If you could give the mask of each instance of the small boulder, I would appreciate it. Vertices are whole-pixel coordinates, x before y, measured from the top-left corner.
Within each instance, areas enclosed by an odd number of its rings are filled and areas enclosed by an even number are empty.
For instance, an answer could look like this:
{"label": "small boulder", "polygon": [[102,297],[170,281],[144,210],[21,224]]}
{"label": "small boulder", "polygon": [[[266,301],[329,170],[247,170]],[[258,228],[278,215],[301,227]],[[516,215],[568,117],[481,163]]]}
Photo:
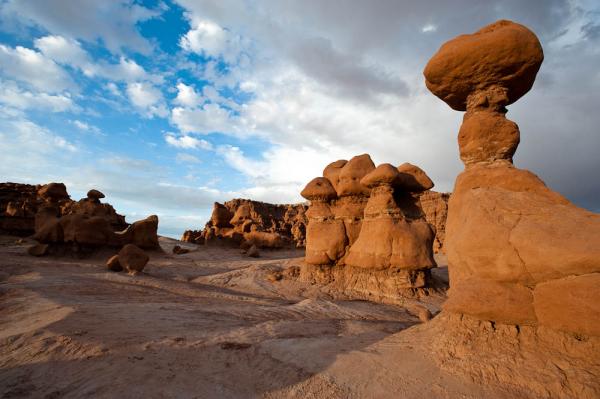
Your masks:
{"label": "small boulder", "polygon": [[149,260],[149,256],[141,249],[135,245],[131,244],[127,244],[120,250],[118,254],[118,258],[119,262],[123,268],[127,270],[131,274],[135,274],[142,271]]}
{"label": "small boulder", "polygon": [[39,257],[44,256],[48,254],[49,245],[47,244],[37,244],[30,247],[29,247],[27,251],[29,255]]}
{"label": "small boulder", "polygon": [[182,246],[176,245],[175,245],[172,250],[172,253],[178,255],[189,253],[191,251],[188,249],[180,247]]}
{"label": "small boulder", "polygon": [[260,257],[260,254],[257,246],[256,245],[252,245],[248,250],[246,254],[249,257],[257,258]]}
{"label": "small boulder", "polygon": [[120,263],[119,260],[119,255],[115,255],[108,259],[106,263],[107,268],[112,271],[117,272],[119,272],[123,270],[123,268]]}
{"label": "small boulder", "polygon": [[92,189],[87,192],[87,199],[93,202],[100,202],[101,197],[102,198],[105,198],[105,195],[101,192],[100,191],[95,189]]}

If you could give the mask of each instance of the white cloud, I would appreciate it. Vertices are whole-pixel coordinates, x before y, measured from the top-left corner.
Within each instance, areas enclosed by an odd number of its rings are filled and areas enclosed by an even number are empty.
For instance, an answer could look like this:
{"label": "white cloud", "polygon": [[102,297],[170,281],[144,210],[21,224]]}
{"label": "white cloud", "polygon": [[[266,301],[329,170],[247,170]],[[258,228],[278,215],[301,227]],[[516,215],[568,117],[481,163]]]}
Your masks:
{"label": "white cloud", "polygon": [[174,101],[177,104],[187,107],[194,107],[202,104],[203,102],[202,96],[196,92],[193,86],[189,86],[181,82],[177,84],[178,94]]}
{"label": "white cloud", "polygon": [[[236,130],[236,120],[227,109],[221,107],[217,104],[206,104],[201,107],[193,109],[178,107],[173,108],[171,112],[171,122],[181,131],[185,133],[191,133],[208,134],[216,132],[222,132],[230,134]],[[241,132],[238,134],[242,135],[245,133]]]}
{"label": "white cloud", "polygon": [[126,90],[127,94],[132,104],[146,116],[151,117],[155,116],[164,117],[168,116],[168,111],[166,107],[162,93],[158,88],[147,82],[136,82],[134,83],[128,83]]}
{"label": "white cloud", "polygon": [[70,121],[76,128],[84,132],[87,132],[99,135],[103,135],[101,131],[97,126],[91,125],[88,123],[78,120],[74,120]]}
{"label": "white cloud", "polygon": [[161,76],[147,73],[142,67],[133,60],[121,56],[118,63],[110,63],[100,60],[93,60],[86,51],[82,48],[80,43],[75,40],[56,35],[50,35],[36,39],[34,42],[35,47],[41,51],[46,57],[53,60],[58,63],[78,69],[85,75],[90,78],[99,77],[114,81],[132,82],[139,81],[150,81],[156,83],[160,83],[164,80]]}
{"label": "white cloud", "polygon": [[183,135],[178,137],[172,133],[168,133],[164,136],[166,142],[170,145],[177,148],[186,149],[194,149],[213,150],[213,146],[210,142],[187,135]]}
{"label": "white cloud", "polygon": [[24,110],[30,109],[37,110],[46,110],[52,112],[76,111],[77,108],[68,94],[61,94],[53,95],[41,92],[33,92],[19,88],[15,82],[0,80],[0,102],[6,106]]}
{"label": "white cloud", "polygon": [[29,26],[38,26],[54,34],[83,40],[93,43],[101,42],[112,52],[119,53],[124,47],[148,55],[152,49],[151,43],[140,34],[136,25],[140,22],[159,16],[164,10],[164,6],[160,6],[153,10],[137,4],[131,0],[109,1],[85,0],[55,0],[51,1],[43,0],[8,0],[2,3],[1,15],[4,20],[13,23],[17,21]]}
{"label": "white cloud", "polygon": [[195,17],[191,21],[192,28],[184,35],[180,39],[180,47],[187,51],[196,53],[215,59],[220,58],[230,64],[235,64],[241,62],[244,51],[248,50],[249,43],[245,40],[241,36],[230,31],[209,20]]}
{"label": "white cloud", "polygon": [[429,24],[424,25],[421,29],[422,32],[425,33],[433,32],[437,31],[437,26],[429,23]]}
{"label": "white cloud", "polygon": [[76,90],[77,88],[70,76],[58,65],[54,61],[40,53],[28,48],[18,46],[14,49],[0,44],[0,69],[4,75],[13,79],[18,80],[35,88],[41,91],[51,93],[61,92],[67,90]]}

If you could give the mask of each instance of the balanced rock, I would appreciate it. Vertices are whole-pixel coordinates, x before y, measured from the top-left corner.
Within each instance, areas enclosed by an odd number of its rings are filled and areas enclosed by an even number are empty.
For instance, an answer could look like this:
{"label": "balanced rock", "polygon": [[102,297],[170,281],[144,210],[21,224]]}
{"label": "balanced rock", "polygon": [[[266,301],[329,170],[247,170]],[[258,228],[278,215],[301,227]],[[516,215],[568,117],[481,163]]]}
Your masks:
{"label": "balanced rock", "polygon": [[600,273],[600,215],[579,208],[549,188],[533,173],[513,167],[512,158],[519,143],[519,129],[515,123],[506,119],[506,106],[516,101],[531,88],[543,58],[541,46],[535,34],[521,25],[506,21],[499,21],[471,35],[463,35],[444,44],[427,66],[424,72],[428,88],[455,110],[467,110],[459,135],[459,148],[465,169],[458,177],[448,204],[445,247],[449,263],[450,291],[444,310],[498,323],[522,325],[539,325],[576,334],[600,335],[597,323],[590,323],[587,318],[598,318],[598,280]]}
{"label": "balanced rock", "polygon": [[445,43],[429,61],[424,71],[427,88],[454,109],[460,111],[466,111],[468,98],[473,92],[484,91],[495,86],[506,88],[506,98],[502,105],[511,105],[530,90],[543,60],[542,48],[535,34],[524,26],[507,20],[500,20],[483,28],[472,34],[461,35]]}
{"label": "balanced rock", "polygon": [[101,198],[105,198],[105,195],[101,192],[100,191],[95,189],[92,189],[87,192],[87,199],[94,202],[99,202]]}

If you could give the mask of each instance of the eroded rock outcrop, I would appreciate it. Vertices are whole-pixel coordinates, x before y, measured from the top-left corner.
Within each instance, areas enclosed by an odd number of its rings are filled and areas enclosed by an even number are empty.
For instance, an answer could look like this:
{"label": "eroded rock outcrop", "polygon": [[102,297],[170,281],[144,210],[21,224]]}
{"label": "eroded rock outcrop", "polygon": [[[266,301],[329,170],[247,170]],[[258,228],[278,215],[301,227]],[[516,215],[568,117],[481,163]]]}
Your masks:
{"label": "eroded rock outcrop", "polygon": [[35,204],[30,207],[36,211],[32,218],[34,230],[31,237],[46,247],[44,251],[32,249],[32,253],[38,256],[50,253],[60,253],[73,251],[82,254],[104,246],[119,247],[128,244],[133,244],[146,249],[159,249],[157,232],[158,224],[158,217],[152,216],[129,225],[125,221],[124,216],[118,214],[110,204],[102,203],[99,199],[104,198],[104,194],[97,190],[90,190],[85,198],[78,201],[71,200],[63,183],[52,183],[37,187],[35,201],[32,194],[23,204]]}
{"label": "eroded rock outcrop", "polygon": [[306,234],[306,214],[307,206],[303,204],[278,205],[243,199],[235,199],[222,204],[215,202],[210,220],[206,224],[203,230],[189,230],[184,232],[181,240],[198,244],[238,246],[246,249],[253,245],[262,248],[280,248],[289,246],[304,247]]}
{"label": "eroded rock outcrop", "polygon": [[426,287],[429,279],[429,269],[436,266],[433,256],[434,231],[425,218],[418,201],[418,193],[429,189],[434,185],[422,169],[406,163],[398,167],[389,164],[382,164],[376,167],[367,153],[355,157],[348,161],[340,160],[329,165],[324,169],[323,176],[313,179],[300,194],[311,202],[308,212],[308,227],[305,264],[300,271],[300,279],[321,284],[331,284],[339,290],[354,297],[385,301],[394,301],[418,288]]}
{"label": "eroded rock outcrop", "polygon": [[535,34],[524,26],[508,21],[498,21],[471,35],[462,35],[444,44],[431,60],[424,71],[428,88],[454,109],[466,111],[458,138],[460,153],[465,169],[458,177],[449,203],[445,246],[448,257],[451,286],[445,310],[500,323],[523,325],[539,325],[572,333],[600,336],[600,291],[597,284],[600,274],[600,216],[577,207],[559,194],[551,190],[534,173],[516,168],[511,162],[519,142],[518,125],[506,118],[506,106],[516,101],[530,89],[543,59],[542,48]]}

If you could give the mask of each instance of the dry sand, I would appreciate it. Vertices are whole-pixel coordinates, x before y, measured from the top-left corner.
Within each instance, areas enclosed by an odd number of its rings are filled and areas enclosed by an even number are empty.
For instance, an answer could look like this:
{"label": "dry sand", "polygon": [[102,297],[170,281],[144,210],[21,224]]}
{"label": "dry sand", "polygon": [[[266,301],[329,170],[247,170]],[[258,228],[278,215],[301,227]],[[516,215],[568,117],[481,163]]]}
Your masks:
{"label": "dry sand", "polygon": [[[87,259],[46,257],[34,258],[26,255],[27,243],[17,243],[14,237],[0,237],[0,393],[1,397],[72,398],[80,397],[234,398],[256,397],[279,398],[511,398],[515,395],[509,389],[491,384],[481,385],[442,370],[428,350],[434,337],[421,330],[436,319],[423,325],[408,309],[414,309],[418,301],[406,301],[405,306],[379,304],[333,297],[324,289],[290,280],[270,281],[271,272],[300,264],[303,253],[299,251],[262,252],[259,259],[245,258],[238,250],[197,246],[161,238],[164,253],[153,253],[144,273],[133,277],[123,273],[108,272],[103,264],[112,253],[106,252]],[[444,300],[443,295],[432,295],[419,301],[435,314]],[[188,255],[171,255],[171,249],[175,243],[194,250]],[[444,279],[444,267],[436,272],[438,279]]]}

